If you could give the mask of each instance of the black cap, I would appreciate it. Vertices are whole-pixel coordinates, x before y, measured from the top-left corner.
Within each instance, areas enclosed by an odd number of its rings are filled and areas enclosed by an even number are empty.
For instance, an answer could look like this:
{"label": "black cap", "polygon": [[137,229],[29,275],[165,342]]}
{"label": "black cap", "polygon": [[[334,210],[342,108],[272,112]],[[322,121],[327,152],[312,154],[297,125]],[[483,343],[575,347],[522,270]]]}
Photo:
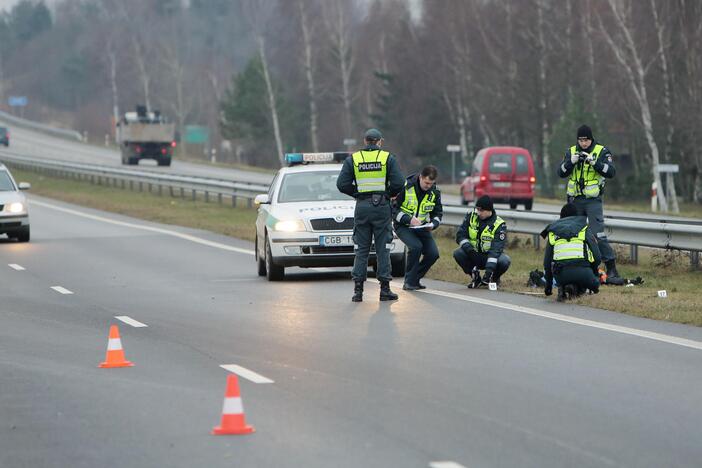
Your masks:
{"label": "black cap", "polygon": [[583,125],[578,128],[577,133],[577,138],[586,137],[590,139],[590,140],[594,140],[591,128],[587,125]]}
{"label": "black cap", "polygon": [[365,140],[370,141],[378,141],[382,139],[382,135],[380,131],[378,129],[374,128],[369,128],[365,133],[365,137],[364,135]]}
{"label": "black cap", "polygon": [[493,203],[491,199],[488,195],[484,195],[477,199],[475,206],[484,210],[490,211],[494,211],[494,208]]}
{"label": "black cap", "polygon": [[560,214],[560,218],[572,217],[577,215],[577,209],[575,205],[571,203],[566,203],[562,208]]}

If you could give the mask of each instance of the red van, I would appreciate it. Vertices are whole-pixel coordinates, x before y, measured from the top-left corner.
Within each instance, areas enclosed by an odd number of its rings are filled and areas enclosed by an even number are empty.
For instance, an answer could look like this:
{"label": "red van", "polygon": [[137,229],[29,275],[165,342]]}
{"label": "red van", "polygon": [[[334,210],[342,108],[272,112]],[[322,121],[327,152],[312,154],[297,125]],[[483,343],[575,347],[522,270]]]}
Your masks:
{"label": "red van", "polygon": [[536,181],[533,160],[528,150],[519,147],[498,146],[483,148],[477,152],[471,171],[461,185],[461,198],[463,204],[467,204],[486,194],[490,196],[495,203],[509,203],[511,209],[516,209],[518,204],[524,204],[526,210],[531,210],[533,205],[534,187]]}

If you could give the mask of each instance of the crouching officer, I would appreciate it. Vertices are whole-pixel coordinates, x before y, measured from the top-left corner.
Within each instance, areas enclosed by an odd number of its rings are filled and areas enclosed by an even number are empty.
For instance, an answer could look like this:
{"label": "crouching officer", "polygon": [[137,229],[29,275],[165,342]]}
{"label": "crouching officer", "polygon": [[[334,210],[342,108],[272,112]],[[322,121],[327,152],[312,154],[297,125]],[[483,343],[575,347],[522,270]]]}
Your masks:
{"label": "crouching officer", "polygon": [[443,211],[441,200],[441,194],[435,184],[437,173],[436,167],[430,165],[423,168],[420,173],[409,176],[406,181],[404,191],[399,194],[395,201],[393,213],[395,231],[408,249],[404,286],[403,290],[413,290],[426,289],[420,281],[439,257],[439,252],[431,232],[440,225]]}
{"label": "crouching officer", "polygon": [[[500,278],[508,269],[512,260],[503,252],[506,241],[506,223],[495,212],[492,201],[489,196],[483,195],[476,201],[475,210],[467,214],[456,235],[456,241],[460,247],[453,252],[454,259],[467,275],[472,275],[472,281],[468,284],[468,288],[477,288],[492,282],[499,283]],[[481,278],[479,269],[485,269],[485,275]]]}
{"label": "crouching officer", "polygon": [[544,256],[545,284],[545,294],[549,297],[552,293],[553,276],[555,276],[558,287],[558,294],[557,299],[559,303],[569,297],[574,297],[583,293],[588,289],[595,293],[599,291],[600,284],[597,269],[601,259],[597,241],[595,237],[590,231],[586,216],[577,216],[577,208],[574,204],[568,203],[562,208],[559,220],[551,224],[542,232],[542,236],[548,239]]}
{"label": "crouching officer", "polygon": [[377,277],[380,283],[380,301],[395,300],[399,297],[391,291],[389,285],[391,278],[390,253],[387,245],[391,243],[393,238],[390,198],[396,196],[404,186],[404,179],[394,155],[381,149],[383,141],[381,133],[376,129],[369,129],[365,135],[365,148],[354,153],[344,161],[336,186],[341,192],[356,198],[354,218],[354,233],[355,255],[352,276],[355,285],[352,302],[362,302],[363,285],[367,277],[368,261],[371,245],[374,238],[377,264]]}

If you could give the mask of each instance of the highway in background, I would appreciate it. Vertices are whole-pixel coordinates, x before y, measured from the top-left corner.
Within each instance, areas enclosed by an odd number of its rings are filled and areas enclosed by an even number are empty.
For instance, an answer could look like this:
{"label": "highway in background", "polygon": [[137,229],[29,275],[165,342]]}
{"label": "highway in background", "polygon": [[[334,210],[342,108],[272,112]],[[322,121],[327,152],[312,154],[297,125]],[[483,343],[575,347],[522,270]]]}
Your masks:
{"label": "highway in background", "polygon": [[[350,303],[352,285],[347,271],[290,269],[286,282],[272,283],[256,275],[251,243],[196,230],[156,224],[31,196],[32,243],[0,242],[0,467],[274,466],[279,467],[608,467],[694,467],[702,457],[699,423],[702,419],[699,391],[702,386],[702,329],[552,302],[543,298],[486,291],[468,291],[464,286],[428,280],[426,292],[403,292],[396,303],[379,303],[377,283],[369,281],[363,304]],[[227,371],[220,365],[238,365],[274,382],[256,383],[242,376],[240,383],[247,420],[257,432],[246,436],[213,436],[208,433],[219,421]],[[126,356],[136,367],[119,369],[97,369],[105,354],[108,326],[119,323]],[[122,315],[147,326],[137,328],[114,318]]]}
{"label": "highway in background", "polygon": [[[119,151],[112,148],[101,147],[46,135],[38,132],[8,125],[11,129],[11,145],[8,149],[0,148],[0,155],[5,151],[19,155],[104,165],[128,169],[149,170],[173,174],[178,174],[248,182],[260,184],[269,184],[273,178],[272,174],[228,168],[220,166],[185,162],[174,159],[171,167],[158,167],[155,161],[147,160],[140,162],[139,166],[122,166]],[[634,217],[643,219],[662,218],[672,218],[671,215],[639,213],[635,213],[628,211],[608,210],[605,199],[605,216]],[[541,203],[534,203],[534,210],[539,211],[556,213],[560,211],[560,205],[556,205]],[[460,197],[456,195],[442,194],[444,204],[460,205]],[[677,220],[699,221],[700,219],[673,217]],[[509,208],[507,204],[496,204],[498,208],[505,209]],[[519,205],[519,209],[523,209],[523,205]]]}

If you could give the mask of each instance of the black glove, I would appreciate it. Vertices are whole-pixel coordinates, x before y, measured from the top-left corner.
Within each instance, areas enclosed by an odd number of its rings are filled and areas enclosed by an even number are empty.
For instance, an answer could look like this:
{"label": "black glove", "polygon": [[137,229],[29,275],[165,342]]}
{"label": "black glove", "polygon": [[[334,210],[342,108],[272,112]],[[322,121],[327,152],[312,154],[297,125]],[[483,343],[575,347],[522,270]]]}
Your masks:
{"label": "black glove", "polygon": [[544,294],[547,296],[551,296],[552,294],[552,285],[546,285],[544,289]]}
{"label": "black glove", "polygon": [[493,271],[491,270],[486,270],[486,271],[482,279],[482,283],[487,284],[491,283],[492,281],[493,275]]}

